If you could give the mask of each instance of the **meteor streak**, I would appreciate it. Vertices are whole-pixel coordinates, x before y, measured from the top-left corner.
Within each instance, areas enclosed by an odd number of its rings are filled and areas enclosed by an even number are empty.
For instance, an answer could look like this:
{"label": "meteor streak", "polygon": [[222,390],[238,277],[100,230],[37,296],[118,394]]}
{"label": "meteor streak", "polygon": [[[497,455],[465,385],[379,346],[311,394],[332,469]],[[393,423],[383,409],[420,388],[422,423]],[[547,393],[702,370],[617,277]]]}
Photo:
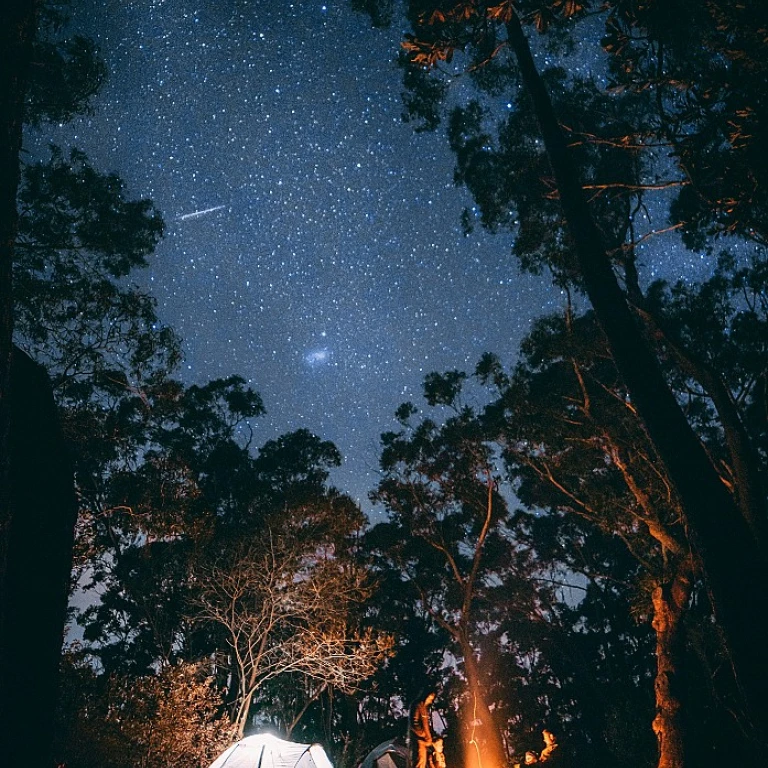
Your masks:
{"label": "meteor streak", "polygon": [[205,215],[222,209],[226,207],[224,204],[217,206],[185,214],[178,216],[177,220],[182,221],[198,218]]}

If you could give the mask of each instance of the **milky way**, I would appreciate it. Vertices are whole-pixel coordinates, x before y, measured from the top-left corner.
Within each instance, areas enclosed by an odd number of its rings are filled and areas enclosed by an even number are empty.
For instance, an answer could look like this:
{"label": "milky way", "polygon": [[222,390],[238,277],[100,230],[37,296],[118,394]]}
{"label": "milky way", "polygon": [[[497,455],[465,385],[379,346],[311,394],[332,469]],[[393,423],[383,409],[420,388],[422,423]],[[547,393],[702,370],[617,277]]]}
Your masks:
{"label": "milky way", "polygon": [[417,134],[401,120],[400,72],[393,63],[402,30],[377,31],[342,3],[215,0],[117,1],[76,3],[72,27],[97,39],[112,74],[90,117],[28,137],[29,144],[51,140],[79,145],[99,169],[119,172],[133,197],[151,197],[166,217],[167,234],[140,281],[158,300],[160,317],[184,337],[184,379],[192,384],[238,372],[262,394],[269,414],[256,425],[260,442],[301,426],[337,443],[346,461],[333,480],[362,502],[375,484],[379,433],[393,427],[393,411],[404,399],[418,401],[422,377],[429,371],[472,367],[483,351],[494,351],[510,364],[532,318],[563,306],[563,297],[543,279],[520,275],[510,255],[511,235],[461,234],[460,213],[472,201],[452,183],[453,163],[443,134]]}

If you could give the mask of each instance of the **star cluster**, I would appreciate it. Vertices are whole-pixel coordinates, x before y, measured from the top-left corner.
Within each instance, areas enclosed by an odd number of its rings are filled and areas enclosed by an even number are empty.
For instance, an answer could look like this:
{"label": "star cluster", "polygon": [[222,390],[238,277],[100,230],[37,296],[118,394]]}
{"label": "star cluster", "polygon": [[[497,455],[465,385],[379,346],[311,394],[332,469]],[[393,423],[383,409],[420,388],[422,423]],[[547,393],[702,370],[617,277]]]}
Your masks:
{"label": "star cluster", "polygon": [[134,197],[151,197],[167,219],[167,234],[140,280],[157,298],[161,318],[185,338],[184,378],[191,384],[238,372],[263,396],[269,414],[257,426],[260,442],[301,426],[335,442],[346,459],[334,482],[365,504],[367,493],[375,484],[379,433],[394,427],[393,411],[404,399],[418,402],[422,378],[429,371],[472,367],[483,351],[494,351],[509,363],[532,318],[563,305],[562,296],[543,279],[519,274],[510,254],[510,235],[462,234],[459,213],[472,201],[452,184],[453,162],[442,134],[417,134],[401,121],[400,74],[393,61],[402,30],[375,31],[344,2],[142,0],[130,3],[94,0],[74,5],[73,27],[98,40],[112,74],[91,115],[33,139],[74,144],[84,149],[98,168],[120,172]]}

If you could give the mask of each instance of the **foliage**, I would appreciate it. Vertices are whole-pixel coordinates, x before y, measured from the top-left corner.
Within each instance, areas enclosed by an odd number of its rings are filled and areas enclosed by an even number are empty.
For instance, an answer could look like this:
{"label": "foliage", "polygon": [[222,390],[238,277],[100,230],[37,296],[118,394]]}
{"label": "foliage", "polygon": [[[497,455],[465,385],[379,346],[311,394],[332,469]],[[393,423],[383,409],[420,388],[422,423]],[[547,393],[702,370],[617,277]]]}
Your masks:
{"label": "foliage", "polygon": [[212,678],[201,678],[199,668],[193,665],[181,665],[164,670],[160,674],[123,680],[113,695],[107,721],[116,719],[134,757],[133,762],[152,768],[179,766],[190,768],[205,768],[232,739],[232,728],[227,718],[221,715],[220,695],[212,685]]}
{"label": "foliage", "polygon": [[768,167],[761,146],[768,129],[767,117],[763,104],[766,69],[766,38],[762,31],[768,21],[765,4],[753,1],[735,5],[724,0],[706,3],[680,2],[660,7],[638,6],[619,0],[609,6],[603,43],[609,55],[611,86],[631,92],[650,91],[656,105],[657,136],[670,142],[673,157],[687,179],[670,211],[674,220],[684,222],[685,242],[691,247],[701,247],[705,237],[728,231],[766,244],[765,214]]}
{"label": "foliage", "polygon": [[[264,512],[280,512],[289,514],[293,510],[298,510],[327,495],[330,470],[340,465],[342,460],[341,454],[333,443],[322,440],[308,430],[300,429],[266,442],[260,449],[254,465],[254,476],[258,489],[258,507]],[[341,517],[340,523],[343,528],[348,522],[346,517]],[[330,517],[325,520],[326,525],[333,522]]]}
{"label": "foliage", "polygon": [[[190,387],[172,378],[180,341],[159,323],[152,299],[129,284],[134,270],[146,266],[164,225],[150,201],[130,201],[120,177],[96,171],[82,153],[53,148],[50,159],[26,167],[20,197],[16,309],[17,339],[52,372],[75,454],[82,505],[78,565],[100,597],[81,614],[88,657],[68,667],[67,761],[71,766],[204,764],[231,733],[227,710],[240,734],[249,718],[339,739],[339,759],[350,763],[399,725],[403,705],[426,680],[440,680],[448,727],[459,733],[471,715],[513,757],[534,746],[540,725],[551,724],[579,762],[652,764],[655,744],[649,725],[666,738],[672,726],[659,721],[664,696],[684,699],[687,733],[722,760],[734,730],[727,711],[746,724],[705,594],[694,577],[681,503],[593,314],[538,321],[512,373],[488,355],[474,375],[488,389],[479,407],[463,403],[471,377],[458,371],[430,375],[425,382],[426,417],[409,403],[397,410],[401,430],[382,436],[382,480],[373,496],[389,516],[361,537],[362,515],[353,502],[328,484],[329,470],[342,461],[336,447],[303,429],[253,449],[251,420],[263,413],[262,399],[237,376]],[[765,260],[759,250],[746,265],[726,252],[702,286],[650,284],[638,274],[638,245],[656,234],[646,215],[652,194],[689,247],[702,248],[724,233],[765,243],[764,83],[765,9],[754,0],[734,6],[726,2],[656,4],[567,2],[465,3],[410,0],[406,12],[412,28],[402,48],[406,117],[426,131],[445,123],[456,162],[455,180],[473,194],[482,226],[515,231],[515,256],[531,272],[551,271],[562,286],[585,287],[572,235],[566,228],[550,156],[539,136],[540,109],[522,82],[511,38],[515,13],[543,35],[539,58],[566,55],[543,74],[588,198],[587,210],[684,415],[742,509],[764,510],[767,415]],[[105,71],[91,42],[76,39],[38,45],[27,120],[60,120],[86,108]],[[576,41],[598,43],[608,58],[596,62],[597,77],[577,77],[567,65]],[[678,590],[672,648],[662,648],[659,612]],[[394,17],[394,3],[353,0],[382,26]],[[689,675],[653,663],[674,656],[682,646]],[[206,660],[209,678],[187,659]],[[462,77],[468,88],[448,88]]]}
{"label": "foliage", "polygon": [[100,389],[139,387],[147,379],[170,371],[179,360],[178,341],[171,330],[159,324],[153,299],[125,281],[134,270],[145,266],[164,228],[159,214],[149,200],[127,200],[123,182],[115,174],[103,174],[94,169],[83,153],[73,149],[66,158],[62,150],[52,146],[50,159],[25,167],[19,196],[20,218],[15,271],[15,322],[17,343],[47,367],[61,401],[74,400],[81,403],[97,396]]}
{"label": "foliage", "polygon": [[24,120],[28,125],[38,127],[45,122],[67,122],[77,115],[90,112],[91,100],[99,91],[107,78],[107,67],[94,41],[81,35],[67,35],[65,31],[68,21],[67,10],[70,4],[69,0],[48,0],[40,6],[38,31],[33,47],[30,74],[27,91]]}
{"label": "foliage", "polygon": [[78,545],[81,569],[87,569],[92,587],[97,587],[101,595],[99,602],[87,608],[80,619],[86,626],[86,639],[99,642],[101,660],[107,669],[136,667],[138,671],[149,670],[158,660],[171,661],[186,644],[181,642],[190,564],[215,531],[217,520],[251,500],[249,473],[254,461],[237,434],[241,423],[263,412],[261,400],[238,376],[187,388],[171,380],[128,398],[120,393],[113,403],[102,403],[101,411],[89,413],[104,443],[94,445],[82,465],[81,510]]}
{"label": "foliage", "polygon": [[109,765],[116,768],[139,765],[155,768],[182,766],[186,768],[206,768],[218,753],[232,741],[232,726],[222,711],[220,695],[199,665],[184,663],[164,668],[160,673],[137,677],[129,675],[96,676],[91,666],[71,650],[65,660],[65,709],[61,712],[62,725],[56,749],[73,768]]}
{"label": "foliage", "polygon": [[[88,765],[205,765],[231,733],[229,718],[220,716],[236,696],[237,676],[223,680],[217,663],[209,665],[215,676],[202,680],[196,660],[220,659],[228,649],[220,626],[191,613],[206,593],[202,575],[213,562],[236,562],[253,575],[234,554],[273,530],[283,553],[292,552],[295,580],[284,580],[277,605],[284,609],[279,632],[269,635],[284,652],[286,689],[299,673],[320,681],[320,691],[351,691],[387,654],[388,638],[358,627],[360,604],[372,591],[348,555],[363,516],[352,500],[328,486],[328,472],[342,460],[336,447],[303,430],[267,442],[258,453],[253,447],[252,420],[265,412],[261,398],[238,375],[193,386],[172,378],[181,357],[179,338],[159,321],[153,298],[133,284],[136,271],[147,266],[165,225],[150,200],[131,200],[119,175],[98,171],[81,151],[53,146],[49,157],[26,164],[18,197],[20,220],[16,245],[14,306],[16,342],[46,366],[52,378],[76,470],[80,506],[75,576],[88,601],[77,617],[83,629],[83,649],[67,668],[66,684],[74,695],[65,720],[69,734],[61,747],[68,763]],[[92,40],[61,34],[67,19],[61,3],[43,8],[25,109],[26,123],[36,127],[86,112],[107,71]],[[283,698],[295,721],[318,694],[307,689],[308,700]],[[280,653],[266,675],[270,681],[280,674]]]}
{"label": "foliage", "polygon": [[[562,60],[575,62],[579,42],[597,76],[590,82],[552,70],[546,76],[560,121],[576,153],[593,203],[628,205],[639,213],[646,193],[652,190],[675,190],[659,202],[668,209],[671,227],[682,229],[688,246],[701,249],[707,236],[733,232],[765,244],[766,162],[759,148],[767,130],[763,99],[765,76],[765,6],[757,0],[734,7],[726,0],[703,3],[685,0],[660,7],[616,0],[598,5],[591,2],[500,2],[476,3],[409,0],[403,5],[412,30],[404,38],[406,103],[415,106],[408,118],[422,119],[423,130],[439,126],[448,82],[471,77],[475,97],[487,104],[487,128],[503,143],[512,131],[524,158],[539,155],[539,174],[523,160],[503,155],[503,149],[483,141],[480,146],[490,157],[474,157],[474,164],[506,168],[501,194],[505,206],[514,199],[510,222],[524,221],[527,203],[550,174],[541,142],[535,149],[529,139],[538,134],[527,93],[523,92],[509,30],[516,16],[542,35],[536,49],[548,47]],[[465,179],[462,158],[458,156],[458,183],[466,183],[476,196],[484,225],[492,225],[499,202],[493,195],[500,171],[484,179],[480,173]],[[495,105],[499,94],[515,105],[510,115],[502,120]],[[526,171],[535,175],[534,187],[528,187]]]}
{"label": "foliage", "polygon": [[[448,138],[456,159],[455,182],[469,188],[477,205],[481,224],[492,231],[511,228],[516,234],[513,250],[523,269],[537,273],[549,268],[560,282],[581,285],[570,235],[566,231],[556,185],[539,131],[533,105],[526,91],[517,94],[515,107],[503,121],[479,101],[452,108],[448,123]],[[559,115],[568,128],[568,138],[581,168],[585,189],[589,190],[590,207],[616,263],[622,266],[628,255],[624,245],[633,228],[631,213],[641,209],[643,197],[653,190],[675,182],[649,178],[651,170],[642,155],[633,149],[636,137],[639,106],[600,91],[593,82],[568,76],[564,69],[552,68],[543,76]]]}
{"label": "foliage", "polygon": [[[584,290],[593,306],[626,389],[616,401],[638,411],[651,441],[635,452],[633,442],[607,446],[603,434],[619,413],[599,413],[600,402],[582,379],[562,417],[547,425],[559,446],[549,466],[547,450],[531,440],[522,464],[579,507],[581,487],[601,482],[600,514],[612,493],[613,469],[628,486],[630,502],[650,510],[642,521],[628,522],[631,532],[647,530],[662,545],[661,558],[650,569],[666,566],[668,525],[650,518],[678,510],[701,563],[734,670],[755,726],[754,749],[764,751],[764,641],[752,633],[751,612],[740,601],[745,567],[754,581],[765,579],[766,510],[765,467],[745,420],[747,401],[735,401],[733,382],[679,328],[683,317],[652,303],[639,270],[639,246],[650,237],[678,229],[689,248],[704,248],[708,238],[728,234],[764,242],[765,161],[751,155],[765,138],[764,77],[758,82],[767,37],[746,27],[748,16],[764,29],[764,9],[721,2],[639,6],[619,0],[596,7],[591,3],[529,2],[492,4],[412,0],[404,5],[411,28],[402,45],[412,65],[437,82],[453,82],[469,75],[475,87],[458,94],[465,104],[453,110],[448,134],[457,158],[457,181],[470,187],[486,227],[510,227],[518,236],[514,249],[526,269],[551,268],[558,282]],[[541,76],[536,60],[553,63],[543,50],[567,52],[566,38],[596,44],[604,24],[606,57],[594,50],[592,83],[551,68]],[[571,455],[586,460],[561,484],[553,471]],[[689,579],[681,572],[674,588],[677,622]],[[666,754],[658,717],[661,765],[680,765],[680,755]],[[587,443],[580,411],[596,422],[597,438]],[[499,109],[498,96],[508,87],[508,116]],[[548,39],[541,42],[522,30],[527,23]],[[605,526],[623,536],[621,520],[615,516]],[[654,227],[651,221],[661,211],[669,226]],[[599,471],[590,467],[601,452],[607,457]],[[428,112],[435,127],[440,106],[434,103]],[[652,191],[658,198],[653,210],[646,205]],[[466,211],[462,221],[470,231],[472,220]],[[491,61],[487,77],[476,72]],[[662,609],[654,591],[654,611]],[[735,86],[741,73],[746,87]]]}
{"label": "foliage", "polygon": [[[503,469],[507,429],[522,429],[545,420],[531,401],[529,422],[521,411],[503,412],[504,397],[476,409],[462,404],[466,374],[451,370],[444,375],[430,374],[424,384],[426,401],[449,408],[449,416],[441,424],[428,417],[412,426],[413,408],[401,408],[404,431],[383,435],[382,465],[385,475],[374,497],[385,504],[391,519],[374,527],[366,539],[382,583],[377,619],[402,632],[393,665],[425,666],[433,679],[442,679],[450,734],[482,738],[466,730],[468,721],[483,717],[473,686],[479,684],[511,754],[520,755],[536,743],[541,724],[551,722],[574,754],[595,763],[612,759],[601,743],[619,754],[624,747],[609,734],[609,722],[628,724],[641,713],[650,723],[648,632],[635,624],[625,607],[629,589],[616,584],[637,579],[637,566],[611,538],[554,509],[542,516],[548,505],[545,497],[529,503],[533,513],[508,511],[507,504],[521,489],[518,471]],[[625,700],[625,712],[612,704],[605,690],[627,675],[647,684],[639,699]],[[432,669],[410,650],[421,616],[433,623],[422,648],[438,650]],[[505,394],[510,380],[487,358],[480,367],[483,381],[495,375]],[[540,388],[525,396],[551,404],[558,402],[550,388]],[[443,647],[457,660],[446,669],[438,649]],[[570,597],[584,578],[589,584],[583,598]],[[588,618],[591,611],[605,614],[602,620]],[[495,514],[488,519],[489,497]],[[487,536],[480,535],[484,524],[489,525]],[[544,462],[544,448],[536,444]]]}
{"label": "foliage", "polygon": [[[655,745],[650,726],[661,729],[666,702],[684,699],[687,742],[692,755],[703,741],[723,755],[735,733],[729,711],[737,713],[740,706],[725,676],[703,697],[700,688],[726,656],[711,629],[711,614],[700,582],[694,580],[689,544],[676,495],[641,424],[593,314],[576,317],[570,314],[540,319],[521,346],[521,361],[508,373],[494,355],[483,356],[473,377],[488,390],[479,407],[465,405],[472,379],[460,370],[429,374],[424,381],[425,399],[445,421],[420,416],[411,403],[397,410],[403,430],[382,436],[383,478],[374,497],[386,505],[390,519],[374,527],[366,539],[383,587],[376,619],[399,630],[397,654],[390,666],[424,664],[434,678],[441,678],[452,706],[463,698],[465,682],[441,670],[439,647],[447,647],[452,622],[461,623],[461,584],[467,584],[467,558],[474,551],[466,530],[455,524],[460,515],[482,507],[481,493],[470,490],[484,474],[464,456],[483,457],[502,500],[517,499],[525,508],[504,515],[498,544],[483,552],[483,557],[498,557],[498,565],[479,580],[473,604],[475,619],[473,642],[486,669],[496,708],[513,751],[535,748],[536,723],[560,723],[561,737],[580,758],[603,765],[631,753],[637,763],[652,763]],[[765,342],[764,261],[758,256],[742,262],[725,252],[712,278],[699,285],[657,283],[648,290],[648,310],[675,329],[674,343],[698,353],[720,375],[745,415],[764,402]],[[694,426],[727,477],[736,477],[712,401],[670,342],[660,346],[669,379]],[[431,640],[423,640],[424,660],[409,651],[421,615],[434,621]],[[460,579],[440,593],[436,586],[451,583],[448,552],[454,553]],[[765,421],[760,417],[748,421],[756,445],[763,440]],[[649,724],[633,745],[626,740],[638,719]],[[638,696],[628,697],[621,680],[634,679]],[[703,736],[716,722],[723,739]],[[449,722],[460,729],[461,717],[449,710]],[[669,610],[673,623],[665,626],[658,613]],[[672,690],[660,692],[659,686],[671,680]],[[620,703],[613,691],[624,690]]]}
{"label": "foliage", "polygon": [[193,619],[210,625],[222,638],[220,652],[238,693],[233,696],[233,721],[242,736],[255,697],[267,682],[277,677],[300,674],[325,686],[349,693],[373,673],[386,656],[390,642],[386,635],[357,631],[353,624],[353,608],[369,598],[372,590],[363,571],[350,560],[342,542],[360,523],[357,509],[348,504],[346,498],[331,498],[300,515],[272,518],[257,540],[243,541],[226,550],[223,556],[196,568],[194,577],[196,585]]}

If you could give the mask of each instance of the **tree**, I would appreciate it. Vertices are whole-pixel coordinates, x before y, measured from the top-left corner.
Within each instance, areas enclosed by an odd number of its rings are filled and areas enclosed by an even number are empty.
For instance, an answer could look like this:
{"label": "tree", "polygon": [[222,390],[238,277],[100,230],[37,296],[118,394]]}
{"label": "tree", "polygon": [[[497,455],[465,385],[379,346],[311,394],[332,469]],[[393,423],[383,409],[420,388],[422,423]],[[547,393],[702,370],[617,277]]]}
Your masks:
{"label": "tree", "polygon": [[[13,251],[18,225],[16,202],[20,173],[20,157],[24,109],[34,37],[37,25],[37,3],[32,0],[5,3],[0,18],[0,48],[2,52],[2,79],[0,83],[0,114],[2,118],[0,133],[0,283],[0,399],[0,491],[0,581],[4,585],[7,549],[7,533],[10,522],[8,430],[10,421],[9,400],[13,323],[12,287]],[[6,623],[0,613],[0,630],[4,636]]]}
{"label": "tree", "polygon": [[[425,379],[427,403],[448,409],[444,422],[431,415],[416,421],[413,405],[400,408],[403,430],[383,436],[382,467],[384,477],[373,497],[385,505],[391,519],[375,526],[365,538],[381,588],[374,621],[396,632],[396,655],[387,668],[404,669],[397,693],[419,684],[412,670],[424,667],[433,681],[441,680],[441,700],[446,701],[449,732],[459,731],[470,761],[479,744],[483,763],[492,756],[484,743],[490,716],[506,752],[521,757],[527,749],[539,749],[541,724],[551,723],[578,761],[610,766],[619,756],[641,762],[654,746],[640,731],[633,745],[620,733],[635,731],[638,718],[653,719],[651,659],[648,629],[630,618],[628,593],[637,588],[642,567],[609,532],[616,492],[589,499],[597,506],[605,500],[605,522],[601,529],[556,507],[546,483],[521,485],[519,472],[504,470],[504,456],[512,454],[512,433],[531,429],[557,407],[557,391],[545,386],[540,394],[518,391],[521,400],[532,399],[529,409],[511,413],[512,403],[501,396],[486,407],[488,391],[475,392],[479,406],[466,406],[466,374],[452,371]],[[639,690],[615,700],[614,689],[623,688],[627,679],[635,680]],[[509,511],[507,504],[520,495],[533,511]],[[568,596],[584,579],[589,583],[581,600]],[[531,454],[545,461],[543,445],[531,443]],[[580,469],[591,467],[590,457],[582,457]],[[433,626],[419,630],[425,616]]]}
{"label": "tree", "polygon": [[[353,604],[369,594],[360,569],[350,566],[350,536],[363,523],[360,511],[348,498],[327,486],[328,468],[341,460],[336,447],[303,430],[267,442],[258,453],[252,453],[249,420],[263,411],[261,400],[237,376],[187,388],[168,379],[129,396],[116,384],[112,400],[104,400],[102,434],[118,436],[94,451],[94,485],[84,488],[80,543],[83,561],[101,597],[80,616],[88,649],[108,674],[146,675],[185,659],[208,660],[241,735],[251,709],[272,713],[276,701],[292,712],[290,723],[327,690],[352,691],[385,654],[387,642],[354,630]],[[221,603],[230,585],[237,583],[244,593],[236,615],[220,615]],[[277,624],[260,635],[252,615],[272,609],[283,612]],[[308,699],[295,699],[292,684],[298,675],[315,681],[303,689]],[[288,690],[270,689],[262,708],[267,682],[280,678]],[[249,659],[254,642],[263,641],[268,649]],[[270,576],[281,581],[274,594],[262,580]],[[271,541],[273,548],[250,547],[248,542]]]}
{"label": "tree", "polygon": [[182,663],[165,669],[159,674],[113,680],[111,705],[106,720],[117,720],[122,735],[127,741],[127,751],[131,757],[130,764],[158,768],[181,766],[188,768],[205,768],[232,740],[232,728],[226,716],[222,716],[220,696],[200,665]]}
{"label": "tree", "polygon": [[[572,314],[539,320],[521,346],[522,359],[510,376],[490,354],[476,368],[479,381],[494,388],[498,396],[483,409],[478,430],[501,451],[516,496],[530,510],[548,510],[547,517],[512,518],[515,542],[529,541],[540,569],[546,563],[594,579],[625,579],[630,583],[637,615],[652,625],[655,637],[655,715],[653,727],[659,741],[659,765],[678,766],[697,758],[702,735],[697,722],[704,716],[694,696],[701,660],[693,665],[691,637],[706,632],[709,615],[695,604],[698,564],[691,552],[676,495],[636,414],[593,313],[574,318]],[[739,409],[747,414],[763,401],[762,382],[768,363],[765,332],[765,262],[757,258],[743,266],[724,253],[713,277],[699,286],[656,284],[649,289],[658,316],[674,320],[680,344],[702,351],[703,362],[718,370]],[[681,365],[678,350],[667,348],[663,359],[671,385],[686,404],[686,414],[724,478],[736,477],[714,402],[687,365]],[[427,391],[440,392],[451,402],[459,400],[463,373],[428,376]],[[594,546],[602,538],[613,538],[636,565],[620,577],[616,558],[607,569],[605,545]],[[713,694],[730,701],[719,713],[718,731],[741,707],[726,685]],[[750,438],[761,445],[766,420],[752,417]],[[584,616],[582,607],[557,610]],[[710,748],[722,749],[722,744],[709,737]],[[741,713],[738,728],[750,728]],[[566,639],[578,647],[576,633]]]}
{"label": "tree", "polygon": [[[49,733],[55,709],[58,664],[62,645],[72,558],[73,535],[77,510],[71,465],[66,454],[50,383],[45,371],[15,348],[11,381],[12,404],[9,442],[11,450],[9,493],[12,515],[5,533],[8,552],[1,596],[3,613],[6,623],[2,641],[3,663],[0,667],[0,686],[4,732],[11,735],[0,746],[9,765],[20,765],[28,760],[28,745],[36,737],[41,721]],[[42,768],[49,763],[50,736],[48,732],[39,742],[39,754],[34,758]],[[30,720],[29,711],[35,711],[37,718]]]}
{"label": "tree", "polygon": [[227,658],[226,665],[237,689],[232,720],[239,737],[243,735],[255,698],[266,683],[279,676],[300,673],[326,686],[349,692],[373,673],[387,655],[390,640],[385,636],[356,632],[350,624],[352,606],[363,602],[371,593],[361,569],[345,559],[322,529],[325,516],[337,528],[339,514],[344,515],[345,499],[336,503],[330,502],[318,520],[315,515],[289,518],[276,527],[267,526],[261,533],[261,541],[243,545],[223,559],[197,570],[196,621],[210,623],[224,638]]}
{"label": "tree", "polygon": [[[751,629],[752,606],[739,598],[745,581],[760,583],[767,573],[764,542],[756,538],[737,501],[721,479],[663,377],[655,349],[642,328],[617,280],[607,240],[589,203],[579,169],[556,115],[545,83],[536,66],[519,16],[530,9],[505,3],[493,6],[415,2],[408,4],[409,17],[416,33],[404,43],[415,65],[429,68],[450,59],[455,49],[510,50],[540,129],[582,286],[590,300],[611,347],[612,354],[645,425],[679,495],[688,526],[702,562],[716,615],[726,637],[736,675],[763,745],[768,742],[762,723],[767,722],[761,691],[768,677],[768,663],[762,651],[767,639]],[[550,23],[583,15],[585,6],[575,3],[532,7],[526,17],[544,31]],[[645,27],[641,18],[631,19],[652,40],[658,40],[659,18]],[[710,28],[720,22],[721,3],[711,4]],[[658,45],[656,63],[660,68],[663,46]],[[735,151],[747,145],[736,141],[731,145]],[[749,49],[754,58],[760,57],[760,49]],[[618,2],[613,8],[629,8]],[[753,188],[746,182],[740,189]],[[763,126],[762,117],[754,125]]]}
{"label": "tree", "polygon": [[78,569],[88,577],[88,586],[97,589],[101,596],[78,617],[95,654],[107,672],[132,670],[134,674],[144,674],[156,667],[193,654],[194,641],[186,617],[190,588],[190,570],[234,510],[249,505],[253,497],[253,461],[247,441],[238,436],[249,420],[264,412],[261,398],[236,377],[188,387],[167,379],[138,393],[128,393],[116,382],[111,399],[102,399],[100,410],[88,410],[101,441],[93,441],[82,457],[81,511],[79,524]]}
{"label": "tree", "polygon": [[[59,69],[53,79],[61,85],[68,53],[58,58],[52,52],[67,48],[58,39],[37,36],[39,18],[51,23],[57,15],[42,12],[38,2],[14,1],[4,4],[0,16],[0,45],[2,61],[0,80],[0,326],[0,703],[0,718],[4,724],[0,751],[12,764],[38,759],[41,766],[47,762],[51,719],[56,686],[56,667],[60,651],[74,522],[71,471],[67,464],[55,413],[51,407],[50,385],[23,355],[12,349],[14,298],[13,276],[18,219],[17,202],[23,124],[34,114],[41,120],[49,106],[43,99],[30,108],[30,96],[53,75],[50,64]],[[103,71],[93,54],[93,47],[85,44],[68,52],[79,65],[96,61],[86,77],[65,78],[72,90],[57,92],[57,120],[71,114],[72,104],[85,105]],[[26,691],[37,706],[39,721],[44,723],[42,740],[26,715],[26,708],[18,703],[19,693]],[[21,653],[38,653],[21,687],[18,683],[18,670],[22,668]],[[42,559],[38,564],[29,556],[30,536],[43,536],[46,544],[37,550]],[[19,753],[20,746],[35,736],[40,747],[33,758]],[[27,624],[36,641],[19,648],[19,627]],[[48,460],[50,477],[41,482],[40,460]],[[40,446],[29,446],[29,434],[39,434]],[[37,613],[30,613],[37,599]]]}
{"label": "tree", "polygon": [[11,367],[15,294],[13,281],[19,220],[17,203],[21,172],[20,158],[23,125],[52,119],[63,121],[88,108],[90,100],[104,80],[106,69],[96,52],[93,43],[81,37],[63,38],[58,34],[65,21],[64,14],[55,2],[43,4],[32,0],[15,0],[5,4],[0,17],[2,60],[0,87],[1,140],[0,173],[0,277],[0,430],[0,534],[0,583],[5,570],[6,533],[11,514],[8,508],[8,475],[9,381]]}
{"label": "tree", "polygon": [[[495,635],[495,608],[488,598],[489,583],[513,572],[505,563],[514,551],[505,534],[508,507],[498,489],[493,455],[471,409],[458,409],[441,427],[429,418],[412,427],[408,422],[416,408],[407,403],[397,411],[403,431],[382,435],[381,467],[384,476],[372,498],[385,506],[391,521],[377,525],[369,535],[370,545],[385,562],[390,561],[409,597],[450,639],[450,648],[462,665],[468,696],[463,706],[468,713],[463,734],[466,761],[473,762],[473,742],[480,745],[491,765],[502,765],[507,759],[500,726],[491,708],[487,660],[478,659],[482,634]],[[453,404],[463,376],[455,372],[428,380],[425,387],[429,404]]]}
{"label": "tree", "polygon": [[524,359],[509,381],[494,360],[486,357],[477,369],[483,381],[495,380],[501,389],[499,400],[489,406],[486,414],[499,425],[505,460],[513,477],[517,478],[516,494],[527,506],[580,516],[607,535],[619,538],[639,567],[635,588],[644,598],[643,614],[648,616],[656,637],[655,716],[652,726],[658,740],[659,768],[678,768],[684,764],[686,741],[681,695],[685,687],[680,681],[685,664],[683,624],[693,594],[696,568],[681,520],[681,505],[627,396],[593,314],[578,318],[541,320],[523,344]]}
{"label": "tree", "polygon": [[[10,531],[13,517],[10,486],[11,470],[11,450],[9,442],[11,416],[12,320],[12,279],[13,249],[17,228],[16,197],[19,179],[19,157],[21,149],[23,114],[33,39],[37,24],[37,4],[32,0],[19,0],[4,4],[0,16],[0,106],[0,596],[0,670],[0,720],[9,725],[14,722],[8,710],[12,689],[8,676],[12,661],[8,644],[13,629],[5,609],[9,587],[7,578]],[[10,742],[4,736],[0,742],[0,752],[12,755]],[[8,728],[5,733],[16,729]]]}
{"label": "tree", "polygon": [[179,342],[171,330],[157,322],[154,299],[124,280],[137,270],[145,267],[163,231],[162,217],[149,200],[129,200],[123,181],[116,175],[96,171],[82,152],[72,149],[67,157],[61,149],[52,145],[49,159],[25,166],[19,196],[20,221],[16,249],[14,314],[16,342],[50,371],[60,404],[75,402],[81,407],[90,400],[98,400],[104,387],[121,385],[135,390],[171,372],[180,359]]}
{"label": "tree", "polygon": [[610,85],[635,95],[639,90],[649,91],[655,114],[654,131],[657,139],[667,141],[682,183],[671,207],[670,218],[681,223],[686,243],[697,248],[714,235],[729,233],[766,245],[765,209],[768,167],[760,147],[768,127],[764,103],[766,66],[764,29],[768,18],[764,4],[750,0],[737,6],[721,0],[703,5],[693,2],[678,2],[664,8],[638,7],[620,0],[610,4],[605,21],[604,46],[609,55]]}

